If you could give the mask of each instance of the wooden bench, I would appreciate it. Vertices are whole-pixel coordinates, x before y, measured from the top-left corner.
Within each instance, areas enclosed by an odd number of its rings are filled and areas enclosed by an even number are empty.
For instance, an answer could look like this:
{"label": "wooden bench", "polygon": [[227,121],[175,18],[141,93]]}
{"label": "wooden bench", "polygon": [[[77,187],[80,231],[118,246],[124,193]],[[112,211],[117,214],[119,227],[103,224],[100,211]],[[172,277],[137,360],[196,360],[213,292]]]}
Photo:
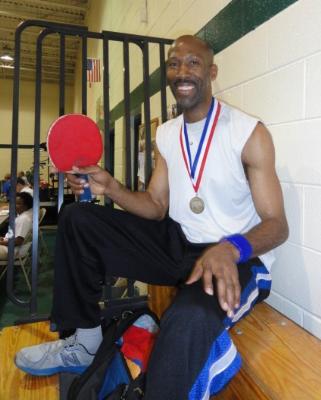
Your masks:
{"label": "wooden bench", "polygon": [[[243,365],[240,371],[225,390],[210,400],[321,400],[321,341],[312,336],[303,329],[264,303],[255,307],[254,311],[231,330],[232,337],[243,358]],[[6,328],[0,332],[0,399],[49,400],[59,400],[58,377],[31,377],[16,368],[13,361],[14,355],[21,347],[55,339],[56,335],[48,332],[48,323],[43,322]],[[161,313],[164,308],[171,300],[173,293],[171,289],[155,287],[150,293],[151,299],[151,304],[156,312]],[[155,297],[158,302],[152,302]]]}
{"label": "wooden bench", "polygon": [[[256,306],[252,313],[237,324],[237,326],[231,329],[231,336],[243,359],[243,364],[240,371],[226,388],[218,395],[211,398],[215,400],[261,400],[265,399],[278,400],[321,400],[321,341],[316,338],[265,303]],[[172,288],[162,287],[149,287],[150,305],[159,316],[170,302],[174,294]]]}

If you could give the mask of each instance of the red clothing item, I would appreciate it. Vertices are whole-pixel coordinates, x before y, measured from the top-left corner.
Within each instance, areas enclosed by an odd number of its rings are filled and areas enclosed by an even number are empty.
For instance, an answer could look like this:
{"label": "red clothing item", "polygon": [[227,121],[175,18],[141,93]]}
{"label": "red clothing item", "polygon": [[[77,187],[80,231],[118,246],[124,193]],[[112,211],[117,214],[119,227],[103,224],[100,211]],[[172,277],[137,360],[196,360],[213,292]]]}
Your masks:
{"label": "red clothing item", "polygon": [[141,368],[142,372],[145,372],[148,364],[149,357],[155,341],[156,335],[155,333],[152,333],[145,329],[140,327],[133,326],[129,327],[126,331],[123,336],[123,343],[121,347],[121,350],[125,357],[129,358],[131,360]]}

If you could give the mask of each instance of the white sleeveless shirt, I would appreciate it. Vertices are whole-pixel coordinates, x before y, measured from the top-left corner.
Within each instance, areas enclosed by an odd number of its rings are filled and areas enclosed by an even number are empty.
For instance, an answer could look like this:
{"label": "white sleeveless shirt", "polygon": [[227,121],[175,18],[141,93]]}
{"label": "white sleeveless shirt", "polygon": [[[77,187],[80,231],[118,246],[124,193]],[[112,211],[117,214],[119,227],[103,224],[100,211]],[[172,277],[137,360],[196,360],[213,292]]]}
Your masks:
{"label": "white sleeveless shirt", "polygon": [[[183,122],[182,115],[165,123],[158,127],[156,135],[156,142],[160,153],[167,163],[169,186],[169,216],[181,225],[182,229],[188,240],[193,243],[210,243],[217,242],[225,236],[237,233],[245,233],[261,221],[255,209],[247,179],[244,172],[241,156],[243,148],[258,122],[258,120],[244,113],[221,102],[221,110],[213,138],[210,145],[202,177],[197,195],[205,202],[205,208],[202,213],[196,214],[191,211],[189,204],[195,193],[190,177],[185,165],[180,142],[180,132]],[[187,125],[192,161],[194,159],[205,121]],[[215,98],[215,106],[196,169],[196,178],[198,175],[218,102]],[[272,250],[271,251],[259,257],[269,270],[275,258]]]}

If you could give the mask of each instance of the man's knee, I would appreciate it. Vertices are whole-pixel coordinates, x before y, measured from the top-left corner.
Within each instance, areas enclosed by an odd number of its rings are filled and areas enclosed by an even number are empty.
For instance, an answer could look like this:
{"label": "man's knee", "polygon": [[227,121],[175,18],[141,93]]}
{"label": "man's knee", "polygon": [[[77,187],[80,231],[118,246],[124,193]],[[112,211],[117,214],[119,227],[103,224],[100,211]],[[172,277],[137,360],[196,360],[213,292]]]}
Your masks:
{"label": "man's knee", "polygon": [[74,202],[63,206],[59,214],[59,218],[58,223],[60,225],[67,225],[72,224],[80,220],[81,215],[85,212],[85,205],[77,202]]}
{"label": "man's knee", "polygon": [[172,304],[165,313],[163,317],[163,323],[171,321],[175,324],[176,321],[187,327],[194,325],[201,327],[204,327],[215,324],[221,325],[221,322],[224,317],[224,313],[221,309],[215,296],[210,296],[204,292],[201,282],[197,282],[196,284],[190,285],[186,285],[178,291],[177,295]]}

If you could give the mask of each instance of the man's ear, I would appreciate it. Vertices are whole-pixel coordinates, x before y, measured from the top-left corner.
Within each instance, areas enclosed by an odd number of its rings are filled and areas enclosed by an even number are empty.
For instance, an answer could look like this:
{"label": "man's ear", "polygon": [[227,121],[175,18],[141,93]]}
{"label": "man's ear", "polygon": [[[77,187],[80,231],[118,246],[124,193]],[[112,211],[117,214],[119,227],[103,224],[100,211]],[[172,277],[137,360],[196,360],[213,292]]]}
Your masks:
{"label": "man's ear", "polygon": [[214,81],[216,79],[218,72],[218,68],[216,64],[211,64],[210,67],[210,73],[211,81]]}

